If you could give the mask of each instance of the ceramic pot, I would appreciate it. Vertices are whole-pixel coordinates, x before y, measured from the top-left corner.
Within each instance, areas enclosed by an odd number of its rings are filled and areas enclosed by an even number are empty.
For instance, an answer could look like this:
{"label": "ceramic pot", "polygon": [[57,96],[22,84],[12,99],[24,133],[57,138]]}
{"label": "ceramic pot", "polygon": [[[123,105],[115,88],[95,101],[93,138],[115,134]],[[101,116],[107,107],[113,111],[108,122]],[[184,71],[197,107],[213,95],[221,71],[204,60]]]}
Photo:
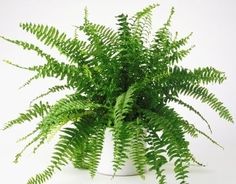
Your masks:
{"label": "ceramic pot", "polygon": [[[114,158],[113,153],[114,148],[114,144],[112,136],[111,128],[107,128],[105,131],[105,135],[104,139],[103,148],[99,165],[97,171],[99,174],[110,175],[112,176],[114,174],[113,167],[113,162],[112,162]],[[119,170],[116,173],[117,176],[123,176],[136,175],[138,174],[134,165],[128,153],[128,158],[125,163],[123,167]]]}

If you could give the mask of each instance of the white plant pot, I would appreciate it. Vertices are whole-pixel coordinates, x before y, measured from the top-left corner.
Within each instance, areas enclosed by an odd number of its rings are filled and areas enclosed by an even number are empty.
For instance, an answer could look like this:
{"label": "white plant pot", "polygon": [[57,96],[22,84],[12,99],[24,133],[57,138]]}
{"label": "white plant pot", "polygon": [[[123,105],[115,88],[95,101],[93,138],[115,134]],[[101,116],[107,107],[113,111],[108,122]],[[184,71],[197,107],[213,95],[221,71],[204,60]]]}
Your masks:
{"label": "white plant pot", "polygon": [[[113,167],[113,161],[114,157],[113,152],[114,148],[114,144],[112,136],[111,128],[107,128],[105,131],[105,135],[104,139],[103,148],[99,165],[98,166],[97,172],[100,174],[108,175],[112,175],[114,174]],[[126,161],[124,165],[121,169],[117,171],[115,175],[118,176],[123,176],[136,175],[138,174],[134,165],[128,154],[128,158]]]}

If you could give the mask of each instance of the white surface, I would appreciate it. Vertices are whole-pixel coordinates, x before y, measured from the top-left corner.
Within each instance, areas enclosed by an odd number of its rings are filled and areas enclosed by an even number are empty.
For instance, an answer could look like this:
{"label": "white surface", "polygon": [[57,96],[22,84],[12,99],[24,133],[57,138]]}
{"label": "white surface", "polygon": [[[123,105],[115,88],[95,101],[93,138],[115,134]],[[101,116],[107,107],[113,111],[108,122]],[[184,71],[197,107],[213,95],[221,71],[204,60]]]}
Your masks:
{"label": "white surface", "polygon": [[[230,110],[236,118],[236,74],[235,70],[236,66],[236,54],[235,50],[236,36],[236,24],[235,20],[236,14],[236,2],[232,0],[162,0],[154,15],[154,29],[163,23],[167,16],[171,6],[175,6],[176,12],[173,21],[173,31],[178,30],[181,35],[193,32],[192,42],[196,47],[184,62],[184,65],[191,67],[208,65],[216,67],[226,72],[228,79],[223,85],[211,87],[211,88]],[[17,25],[21,22],[25,22],[43,23],[53,25],[68,33],[73,36],[73,26],[82,23],[83,10],[86,5],[89,10],[91,19],[99,23],[115,27],[115,16],[123,12],[131,14],[141,9],[145,6],[156,1],[128,0],[98,0],[100,1],[91,0],[0,0],[0,35],[3,35],[15,38],[32,40],[31,36],[21,30]],[[207,164],[206,168],[191,167],[189,182],[191,184],[207,184],[211,183],[218,184],[235,184],[236,148],[236,130],[235,125],[231,125],[218,118],[216,114],[207,108],[194,101],[195,104],[201,112],[204,112],[211,123],[214,132],[213,137],[221,143],[225,149],[221,150],[212,145],[204,139],[195,140],[191,140],[191,147],[197,158]],[[22,146],[21,144],[16,145],[15,142],[20,135],[24,135],[31,127],[31,123],[18,129],[17,127],[5,132],[0,132],[0,183],[13,184],[25,184],[28,178],[46,167],[50,158],[51,144],[42,148],[35,157],[28,152],[21,162],[17,165],[11,164],[15,154]],[[27,74],[0,62],[0,127],[5,122],[13,118],[20,112],[27,107],[29,100],[45,90],[45,88],[56,81],[44,82],[42,81],[31,84],[33,85],[20,91],[17,90],[31,74]],[[55,184],[75,184],[79,183],[88,184],[151,184],[155,183],[155,176],[151,173],[147,173],[145,182],[138,177],[119,177],[112,180],[110,177],[98,175],[92,180],[86,172],[77,170],[68,167],[53,177],[48,183]],[[24,52],[20,49],[12,45],[1,40],[0,43],[0,60],[7,59],[25,65],[31,65],[35,62],[43,62],[32,53]],[[206,129],[196,117],[188,113],[183,109],[177,109],[181,112],[189,119],[196,123],[201,128]],[[168,184],[175,184],[174,175],[170,166],[167,167]]]}

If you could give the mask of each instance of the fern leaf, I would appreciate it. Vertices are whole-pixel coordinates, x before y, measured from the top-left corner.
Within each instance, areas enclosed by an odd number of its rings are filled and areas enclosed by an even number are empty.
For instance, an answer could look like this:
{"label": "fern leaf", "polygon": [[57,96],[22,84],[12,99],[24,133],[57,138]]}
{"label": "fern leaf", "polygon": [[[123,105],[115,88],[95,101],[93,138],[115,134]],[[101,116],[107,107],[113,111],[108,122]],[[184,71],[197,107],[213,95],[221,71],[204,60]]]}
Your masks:
{"label": "fern leaf", "polygon": [[151,33],[152,19],[152,11],[160,4],[152,4],[148,6],[141,11],[137,12],[131,19],[133,19],[132,27],[131,28],[133,32],[133,34],[143,41],[146,42],[148,42],[148,38]]}
{"label": "fern leaf", "polygon": [[51,47],[56,46],[62,42],[66,40],[66,34],[64,33],[60,34],[58,30],[54,27],[40,24],[26,23],[21,23],[20,26],[23,30],[27,30],[26,31],[31,33],[36,36],[37,39],[41,41],[46,45],[51,46]]}
{"label": "fern leaf", "polygon": [[[59,131],[61,127],[70,121],[78,121],[80,120],[82,116],[86,115],[93,110],[100,107],[100,105],[95,104],[87,102],[83,102],[83,101],[77,99],[71,100],[73,99],[73,95],[60,100],[54,105],[52,106],[50,111],[48,112],[47,116],[45,116],[39,124],[39,127],[44,136],[48,138],[50,136],[48,135],[53,135],[58,131]],[[72,99],[69,98],[72,97]]]}
{"label": "fern leaf", "polygon": [[124,123],[120,123],[122,122],[115,124],[113,128],[113,132],[114,146],[114,150],[113,169],[114,173],[113,176],[115,176],[116,172],[121,169],[128,157],[128,149],[130,146],[130,131],[128,126]]}
{"label": "fern leaf", "polygon": [[24,84],[19,87],[19,89],[25,88],[27,86],[31,84],[31,82],[32,82],[40,77],[40,76],[41,75],[37,74],[27,80]]}
{"label": "fern leaf", "polygon": [[211,108],[217,112],[218,112],[219,116],[230,122],[233,122],[233,118],[229,111],[223,104],[223,103],[218,100],[216,96],[212,93],[208,92],[207,88],[199,86],[200,85],[189,84],[191,85],[185,85],[181,90],[180,88],[180,93],[183,93],[184,95],[188,95],[193,97],[197,99],[200,99],[203,103],[207,103]]}
{"label": "fern leaf", "polygon": [[198,129],[192,124],[191,124],[186,121],[182,121],[182,125],[185,130],[188,130],[188,132],[191,132],[195,134],[199,134],[203,136],[211,142],[219,147],[223,149],[223,147],[216,141],[208,135],[202,131]]}
{"label": "fern leaf", "polygon": [[58,92],[66,89],[70,89],[70,87],[66,85],[57,85],[55,86],[54,86],[50,88],[49,88],[47,92],[43,93],[40,95],[36,97],[32,100],[31,100],[30,104],[31,104],[35,101],[52,93]]}
{"label": "fern leaf", "polygon": [[[41,136],[40,133],[34,137],[30,142],[26,144],[20,152],[16,154],[14,162],[17,163],[18,163],[19,159],[21,158],[23,154],[27,149],[28,148],[39,140],[40,140]],[[38,131],[37,127],[34,133]]]}
{"label": "fern leaf", "polygon": [[133,127],[132,125],[131,128],[131,148],[131,152],[130,154],[137,171],[139,175],[143,178],[144,178],[145,170],[147,162],[146,155],[146,151],[144,139],[145,139],[145,135],[144,128],[141,126],[139,125],[141,124],[139,119],[137,119],[137,123],[134,123]]}
{"label": "fern leaf", "polygon": [[114,175],[124,164],[126,159],[128,158],[127,153],[127,149],[129,146],[129,141],[128,141],[130,136],[129,133],[128,128],[123,122],[125,117],[129,112],[133,105],[134,99],[133,101],[133,96],[136,89],[135,86],[131,86],[126,92],[117,97],[116,102],[113,113],[114,123],[113,135],[114,139],[114,158],[113,165]]}
{"label": "fern leaf", "polygon": [[51,163],[47,168],[46,170],[41,173],[38,174],[34,177],[30,178],[27,184],[33,184],[37,183],[38,184],[42,184],[49,179],[50,179],[56,170],[61,170],[64,165],[68,163],[68,161],[72,159],[74,151],[75,152],[84,142],[82,141],[86,140],[89,135],[91,130],[92,130],[94,124],[89,123],[85,121],[82,121],[78,123],[76,121],[74,124],[75,126],[71,128],[66,128],[62,130],[63,133],[61,134],[58,142],[55,146],[55,151],[52,156],[51,159]]}
{"label": "fern leaf", "polygon": [[4,39],[4,40],[17,45],[23,48],[23,49],[35,51],[37,54],[43,57],[44,55],[43,51],[37,46],[33,44],[29,43],[23,41],[10,39],[2,36],[0,36],[0,38]]}
{"label": "fern leaf", "polygon": [[45,104],[40,101],[37,105],[37,103],[33,105],[32,106],[31,108],[26,111],[26,113],[21,113],[19,117],[13,120],[12,120],[5,124],[4,129],[4,130],[9,128],[17,124],[20,124],[26,122],[24,121],[29,121],[33,120],[33,119],[38,117],[42,117],[46,114],[47,114],[51,107],[50,106],[48,103]]}
{"label": "fern leaf", "polygon": [[174,82],[185,83],[200,84],[219,83],[219,84],[223,82],[226,78],[226,77],[223,72],[221,72],[211,67],[199,68],[195,69],[192,71],[188,69],[176,66],[169,68],[169,74],[170,72],[169,79],[171,81],[167,81],[169,82],[176,83]]}
{"label": "fern leaf", "polygon": [[98,125],[99,126],[95,126],[94,129],[97,132],[92,133],[89,138],[88,142],[89,146],[89,150],[85,159],[89,160],[87,166],[91,176],[94,177],[96,173],[102,151],[104,138],[104,133],[105,129],[104,126]]}
{"label": "fern leaf", "polygon": [[[157,180],[158,180],[160,184],[166,184],[166,178],[163,167],[167,162],[167,159],[165,155],[166,150],[164,149],[165,144],[158,135],[156,131],[149,129],[147,129],[147,135],[145,139],[146,144],[147,142],[146,154],[147,162],[150,166],[150,170],[154,170],[156,174]],[[157,128],[156,125],[155,128]]]}
{"label": "fern leaf", "polygon": [[113,118],[114,116],[114,123],[115,125],[123,121],[125,117],[126,114],[129,113],[130,109],[131,109],[134,102],[133,95],[134,97],[134,92],[136,91],[136,87],[133,85],[124,93],[117,97],[115,106],[114,107]]}
{"label": "fern leaf", "polygon": [[185,107],[196,114],[207,124],[208,128],[212,134],[212,130],[211,127],[209,123],[203,116],[203,115],[192,106],[179,99],[175,98],[171,98],[171,101],[173,101]]}
{"label": "fern leaf", "polygon": [[27,67],[21,66],[12,62],[8,60],[4,60],[2,61],[12,66],[17,67],[17,68],[31,71],[30,67]]}
{"label": "fern leaf", "polygon": [[157,124],[156,126],[162,129],[162,132],[160,137],[166,146],[166,151],[169,158],[171,160],[175,159],[175,168],[174,168],[176,175],[177,180],[180,180],[184,184],[187,177],[188,171],[188,166],[192,156],[189,150],[189,144],[185,139],[184,132],[180,126],[178,125],[181,124],[182,120],[174,110],[166,106],[166,107],[161,108],[158,112],[159,113],[149,113],[153,118],[150,122],[155,128],[155,124]]}
{"label": "fern leaf", "polygon": [[62,80],[66,77],[69,85],[75,85],[75,80],[72,80],[72,76],[76,75],[78,68],[77,68],[73,65],[69,65],[62,62],[59,62],[54,58],[48,54],[47,54],[38,47],[33,44],[17,40],[14,40],[2,37],[4,39],[9,42],[13,43],[24,48],[24,49],[31,50],[35,52],[40,56],[46,59],[48,63],[42,66],[37,66],[31,67],[28,69],[35,71],[39,72],[38,73],[37,77],[53,77],[60,78],[60,80]]}

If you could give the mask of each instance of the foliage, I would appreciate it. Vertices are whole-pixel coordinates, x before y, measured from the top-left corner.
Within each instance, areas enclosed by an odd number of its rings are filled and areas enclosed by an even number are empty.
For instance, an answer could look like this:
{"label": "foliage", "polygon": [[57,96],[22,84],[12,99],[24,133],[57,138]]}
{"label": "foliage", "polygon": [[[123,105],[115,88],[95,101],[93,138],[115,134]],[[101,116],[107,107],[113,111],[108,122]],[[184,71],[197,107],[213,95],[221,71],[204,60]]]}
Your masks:
{"label": "foliage", "polygon": [[[31,106],[25,113],[21,113],[19,117],[6,123],[4,130],[16,125],[31,121],[35,118],[41,118],[37,124],[35,130],[20,140],[25,140],[34,136],[21,152],[16,157],[16,162],[20,158],[25,149],[35,144],[34,152],[45,142],[59,132],[60,136],[50,163],[47,169],[29,180],[27,184],[42,184],[51,177],[56,170],[61,170],[63,166],[70,162],[77,168],[87,168],[94,177],[102,152],[104,133],[107,127],[111,127],[114,139],[114,174],[121,168],[129,156],[128,151],[140,176],[144,177],[146,164],[155,172],[160,184],[166,183],[165,171],[163,167],[168,161],[173,161],[176,178],[182,184],[187,183],[189,165],[192,161],[198,163],[194,158],[189,148],[189,143],[186,139],[187,134],[196,137],[201,134],[215,144],[218,144],[205,133],[198,129],[191,123],[186,120],[170,106],[170,101],[181,105],[197,115],[210,127],[208,122],[201,113],[191,105],[180,99],[182,95],[189,96],[209,105],[222,118],[233,123],[233,118],[228,110],[213,93],[209,92],[205,85],[211,83],[222,83],[226,78],[224,73],[211,67],[197,68],[193,70],[180,66],[179,62],[187,56],[193,47],[186,46],[190,38],[191,34],[183,38],[173,37],[170,31],[171,20],[175,10],[172,9],[168,20],[161,28],[156,31],[152,41],[150,41],[152,20],[152,11],[159,5],[155,4],[147,7],[130,18],[123,14],[117,16],[117,31],[89,21],[87,11],[86,11],[83,25],[77,27],[75,31],[81,31],[86,35],[87,41],[80,40],[78,35],[70,39],[65,33],[61,33],[56,28],[39,24],[27,23],[19,24],[22,29],[32,34],[45,45],[56,49],[67,58],[67,62],[62,62],[50,55],[34,44],[19,40],[10,39],[2,36],[1,38],[19,46],[26,50],[32,51],[47,62],[43,64],[27,67],[20,66],[9,61],[7,63],[19,68],[28,70],[36,74],[24,86],[37,79],[50,77],[57,78],[64,83],[52,87],[31,101]],[[73,90],[72,94],[68,95],[52,104],[38,100],[47,95],[67,89]]]}

